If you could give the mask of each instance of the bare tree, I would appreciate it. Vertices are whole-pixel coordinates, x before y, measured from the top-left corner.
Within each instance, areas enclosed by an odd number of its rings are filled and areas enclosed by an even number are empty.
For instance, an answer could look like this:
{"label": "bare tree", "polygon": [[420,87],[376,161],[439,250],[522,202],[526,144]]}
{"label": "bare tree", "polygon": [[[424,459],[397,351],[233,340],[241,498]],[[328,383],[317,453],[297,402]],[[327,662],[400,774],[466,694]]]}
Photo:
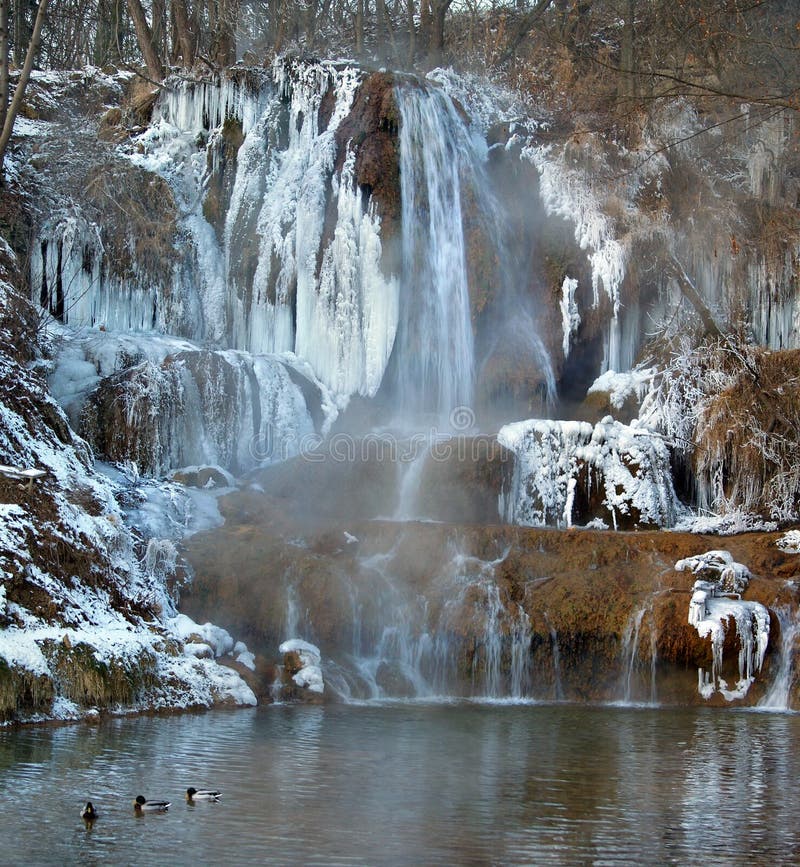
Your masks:
{"label": "bare tree", "polygon": [[157,82],[163,80],[163,68],[161,60],[154,45],[152,31],[147,19],[145,11],[140,0],[127,0],[128,8],[136,31],[138,43],[150,78]]}
{"label": "bare tree", "polygon": [[[0,73],[0,93],[4,98],[0,114],[3,118],[3,125],[0,134],[0,180],[3,176],[4,160],[15,122],[20,110],[36,56],[38,52],[49,0],[40,0],[37,11],[32,33],[23,64],[10,105],[6,109],[9,86],[8,24],[8,0],[0,0],[0,21],[5,21],[5,38],[0,37],[0,46],[2,69]],[[5,46],[1,45],[4,40]]]}

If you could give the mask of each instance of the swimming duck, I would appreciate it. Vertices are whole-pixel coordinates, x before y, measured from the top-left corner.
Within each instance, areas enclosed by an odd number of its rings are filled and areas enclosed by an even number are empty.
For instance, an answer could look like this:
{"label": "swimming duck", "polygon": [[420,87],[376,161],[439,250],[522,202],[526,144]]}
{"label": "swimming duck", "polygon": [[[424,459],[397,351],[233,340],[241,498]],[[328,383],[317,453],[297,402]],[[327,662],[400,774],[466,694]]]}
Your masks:
{"label": "swimming duck", "polygon": [[91,802],[87,802],[85,806],[81,811],[81,817],[87,822],[91,822],[95,820],[98,815],[96,811]]}
{"label": "swimming duck", "polygon": [[208,801],[219,801],[221,793],[220,791],[203,789],[199,790],[189,786],[186,791],[186,801],[190,803],[201,800]]}
{"label": "swimming duck", "polygon": [[148,801],[141,794],[135,798],[134,807],[136,813],[151,812],[165,812],[171,804],[171,802],[161,801]]}

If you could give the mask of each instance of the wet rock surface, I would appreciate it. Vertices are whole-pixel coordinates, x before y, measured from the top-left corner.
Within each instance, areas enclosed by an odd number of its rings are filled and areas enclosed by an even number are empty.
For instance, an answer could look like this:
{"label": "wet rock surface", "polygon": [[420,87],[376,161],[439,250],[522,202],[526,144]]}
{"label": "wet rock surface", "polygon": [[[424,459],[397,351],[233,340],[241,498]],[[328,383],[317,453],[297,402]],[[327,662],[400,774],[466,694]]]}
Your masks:
{"label": "wet rock surface", "polygon": [[[674,570],[677,560],[720,547],[750,568],[753,578],[744,596],[769,606],[796,605],[796,555],[781,551],[775,544],[781,533],[755,533],[723,538],[673,532],[642,531],[629,533],[574,529],[565,531],[492,525],[357,520],[302,528],[286,517],[283,505],[252,492],[234,493],[222,500],[226,526],[190,539],[186,550],[195,570],[194,584],[181,605],[195,618],[213,615],[265,654],[275,653],[289,606],[301,610],[306,637],[319,645],[325,663],[345,664],[354,654],[353,631],[361,632],[361,648],[365,658],[386,636],[386,630],[406,631],[408,641],[425,634],[448,647],[438,661],[445,666],[448,691],[455,695],[510,694],[520,649],[525,653],[525,697],[584,701],[635,700],[675,704],[704,703],[697,690],[698,669],[711,667],[711,647],[686,620],[694,575]],[[385,651],[373,675],[381,693],[401,697],[416,693],[403,653]],[[755,704],[769,685],[781,639],[777,618],[773,614],[766,662],[743,702]],[[737,640],[734,629],[726,636],[724,673],[730,684],[736,681]],[[402,619],[420,597],[425,599],[416,624],[403,624]],[[498,600],[491,632],[487,619],[494,600]],[[435,682],[434,672],[423,667],[418,673]],[[718,694],[709,702],[726,704]]]}

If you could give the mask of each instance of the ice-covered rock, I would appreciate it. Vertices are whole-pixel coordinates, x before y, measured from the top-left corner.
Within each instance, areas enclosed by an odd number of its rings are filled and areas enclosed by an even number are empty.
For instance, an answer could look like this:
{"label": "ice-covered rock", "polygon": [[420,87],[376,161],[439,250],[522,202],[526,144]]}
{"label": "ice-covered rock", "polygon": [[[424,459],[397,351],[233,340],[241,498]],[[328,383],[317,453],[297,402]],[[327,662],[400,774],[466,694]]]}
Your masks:
{"label": "ice-covered rock", "polygon": [[607,418],[595,425],[584,422],[534,419],[505,425],[498,433],[498,442],[516,454],[512,486],[501,495],[500,512],[505,521],[528,526],[554,525],[566,527],[600,518],[617,528],[641,525],[671,526],[681,510],[672,482],[669,451],[662,438],[646,428],[633,425],[628,426]]}
{"label": "ice-covered rock", "polygon": [[[740,596],[749,583],[750,573],[746,566],[735,561],[729,551],[713,550],[703,554],[679,560],[674,569],[707,576],[694,581],[688,614],[688,622],[696,628],[700,638],[710,638],[712,649],[712,669],[710,673],[701,668],[698,672],[698,690],[707,699],[718,690],[727,700],[743,698],[762,666],[769,641],[770,621],[769,611],[759,602],[742,600]],[[727,632],[735,626],[738,645],[738,681],[731,690],[722,676],[723,666],[723,650]]]}

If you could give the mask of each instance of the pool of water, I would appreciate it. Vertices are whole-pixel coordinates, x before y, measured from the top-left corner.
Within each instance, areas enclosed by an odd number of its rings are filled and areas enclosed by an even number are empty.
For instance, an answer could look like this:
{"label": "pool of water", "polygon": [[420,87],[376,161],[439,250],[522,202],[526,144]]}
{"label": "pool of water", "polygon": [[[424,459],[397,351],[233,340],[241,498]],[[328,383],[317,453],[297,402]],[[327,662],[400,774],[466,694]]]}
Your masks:
{"label": "pool of water", "polygon": [[[733,864],[800,863],[800,749],[800,715],[728,711],[538,705],[397,703],[377,706],[279,706],[161,718],[112,719],[99,724],[0,730],[0,778],[3,790],[0,847],[1,864],[366,864]],[[131,801],[138,794],[173,801],[168,813],[135,817]],[[188,786],[221,788],[222,802],[186,805],[183,794]],[[78,813],[90,799],[101,816],[87,829]]]}

